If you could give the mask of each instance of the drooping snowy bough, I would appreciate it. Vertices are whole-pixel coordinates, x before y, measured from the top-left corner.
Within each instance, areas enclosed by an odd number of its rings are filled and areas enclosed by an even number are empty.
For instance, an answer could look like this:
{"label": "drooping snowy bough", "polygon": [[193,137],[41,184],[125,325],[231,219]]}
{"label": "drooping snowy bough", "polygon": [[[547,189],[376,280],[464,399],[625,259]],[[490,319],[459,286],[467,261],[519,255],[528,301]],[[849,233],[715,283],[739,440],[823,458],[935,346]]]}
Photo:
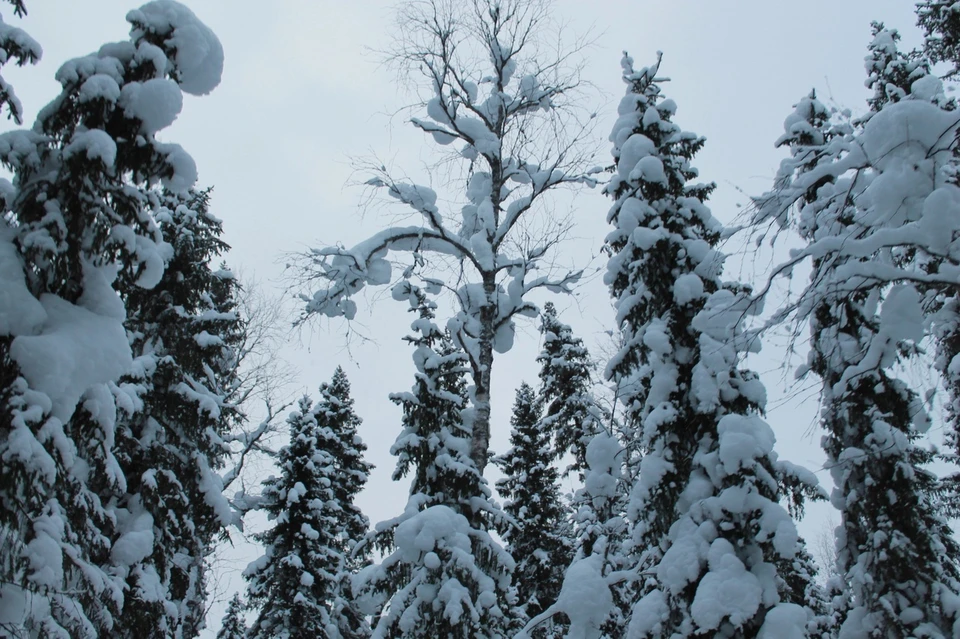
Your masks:
{"label": "drooping snowy bough", "polygon": [[[942,510],[950,487],[925,467],[934,455],[917,441],[932,423],[920,395],[898,376],[898,369],[920,352],[919,343],[932,336],[940,349],[935,363],[956,403],[958,360],[957,283],[960,279],[960,193],[957,183],[957,139],[960,116],[944,98],[941,83],[921,56],[897,51],[897,34],[876,24],[867,62],[868,85],[876,90],[867,115],[856,121],[830,111],[811,94],[798,103],[778,144],[789,147],[792,156],[782,162],[775,189],[757,200],[756,221],[795,229],[805,242],[777,272],[786,274],[802,262],[812,266],[811,282],[773,317],[775,321],[809,322],[812,340],[807,369],[822,379],[821,420],[825,433],[823,440],[835,486],[831,501],[843,517],[836,536],[838,569],[843,578],[834,601],[842,638],[893,636],[953,637],[960,631],[960,551]],[[957,458],[957,413],[955,402],[947,410],[949,457]]]}
{"label": "drooping snowy bough", "polygon": [[405,4],[401,10],[396,59],[406,71],[423,74],[423,115],[410,121],[441,146],[454,145],[466,184],[460,213],[443,212],[435,190],[395,179],[385,169],[369,181],[412,210],[418,219],[409,225],[389,227],[349,249],[338,246],[315,249],[303,257],[301,275],[311,287],[322,286],[304,296],[305,316],[354,317],[357,308],[351,297],[366,286],[389,284],[393,276],[389,256],[403,255],[410,259],[402,278],[440,272],[451,278],[443,284],[456,298],[457,308],[447,326],[468,357],[472,374],[471,455],[481,474],[487,462],[489,437],[490,384],[494,354],[511,349],[517,316],[535,317],[538,310],[527,294],[538,288],[565,293],[579,280],[580,272],[555,270],[549,260],[568,229],[567,221],[554,219],[542,204],[550,192],[567,185],[593,184],[579,143],[585,127],[571,106],[569,96],[578,89],[577,69],[569,54],[546,60],[537,58],[539,39],[548,25],[545,5],[517,0],[478,0],[459,6],[437,0]]}

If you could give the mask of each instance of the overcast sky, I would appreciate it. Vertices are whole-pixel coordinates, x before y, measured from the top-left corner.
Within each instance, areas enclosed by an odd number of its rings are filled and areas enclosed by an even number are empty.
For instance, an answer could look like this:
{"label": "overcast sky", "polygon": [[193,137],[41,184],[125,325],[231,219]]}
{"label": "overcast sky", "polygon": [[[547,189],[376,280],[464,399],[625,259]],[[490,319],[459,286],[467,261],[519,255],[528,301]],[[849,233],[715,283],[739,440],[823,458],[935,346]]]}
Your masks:
{"label": "overcast sky", "polygon": [[[219,35],[227,55],[222,83],[209,97],[187,98],[181,117],[162,137],[183,145],[198,162],[201,186],[214,186],[213,212],[224,221],[230,265],[281,293],[283,253],[338,242],[350,245],[377,230],[385,218],[378,210],[361,211],[363,173],[356,173],[356,160],[373,157],[423,183],[431,183],[424,167],[436,158],[432,142],[393,114],[412,101],[411,88],[398,81],[373,51],[388,46],[393,28],[392,2],[312,0],[186,0],[186,4]],[[767,190],[783,152],[772,148],[793,103],[815,86],[821,98],[858,113],[865,108],[863,61],[873,19],[901,29],[907,47],[918,42],[911,2],[900,0],[808,0],[803,3],[762,0],[714,1],[558,0],[554,16],[575,32],[591,31],[596,43],[586,51],[584,78],[597,87],[587,104],[599,112],[596,136],[600,163],[610,162],[607,137],[623,87],[620,78],[620,52],[626,48],[641,67],[653,61],[657,50],[665,52],[660,74],[672,78],[663,91],[678,103],[677,124],[707,137],[707,145],[695,161],[703,179],[719,184],[710,206],[721,221],[732,222],[749,195]],[[387,393],[409,389],[413,373],[409,347],[401,341],[411,318],[394,301],[367,296],[358,316],[362,331],[375,340],[346,347],[341,324],[320,325],[294,336],[284,354],[299,371],[297,391],[313,391],[340,363],[351,379],[370,459],[378,468],[360,503],[374,522],[400,513],[408,486],[388,481],[394,462],[387,451],[399,429],[399,409],[388,401]],[[53,76],[61,62],[127,36],[126,12],[141,3],[130,0],[33,0],[28,18],[17,21],[7,5],[4,18],[23,27],[45,47],[40,68],[5,70],[29,117],[58,92]],[[762,371],[772,401],[769,420],[778,436],[780,456],[817,470],[822,464],[812,402],[780,402],[786,381],[776,368],[784,356],[772,338],[755,366]],[[513,392],[521,380],[536,382],[538,341],[533,322],[519,334],[515,349],[495,361],[493,448],[505,450]],[[577,221],[576,238],[563,249],[566,261],[603,268],[596,256],[606,232],[607,200],[596,190],[557,203]],[[574,299],[556,299],[563,318],[592,346],[604,343],[612,315],[608,295],[597,278]],[[726,275],[761,282],[765,268],[747,255],[742,269],[731,262]],[[800,526],[805,537],[817,536],[829,514],[816,508]],[[219,626],[222,606],[211,611],[209,638]],[[241,568],[256,550],[244,547],[234,565]],[[226,583],[226,598],[242,584],[234,575]],[[829,488],[829,473],[816,473]],[[740,250],[744,243],[735,241],[728,250]]]}

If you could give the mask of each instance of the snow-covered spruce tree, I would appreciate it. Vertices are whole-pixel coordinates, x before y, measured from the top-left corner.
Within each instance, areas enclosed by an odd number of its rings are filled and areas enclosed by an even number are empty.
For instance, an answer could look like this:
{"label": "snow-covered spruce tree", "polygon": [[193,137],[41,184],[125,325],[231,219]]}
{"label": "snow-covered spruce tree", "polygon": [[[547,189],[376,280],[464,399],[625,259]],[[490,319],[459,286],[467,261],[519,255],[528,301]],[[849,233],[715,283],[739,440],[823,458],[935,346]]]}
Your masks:
{"label": "snow-covered spruce tree", "polygon": [[437,504],[444,504],[461,511],[473,521],[479,521],[470,502],[479,495],[489,495],[482,477],[469,462],[469,433],[464,427],[461,413],[467,404],[466,381],[466,358],[454,345],[448,333],[436,324],[436,304],[423,289],[408,282],[402,282],[394,288],[394,297],[407,296],[411,312],[418,314],[411,326],[416,335],[405,338],[414,348],[415,382],[411,392],[391,394],[391,400],[403,410],[403,429],[390,451],[399,458],[392,478],[397,481],[413,472],[410,495],[420,509]]}
{"label": "snow-covered spruce tree", "polygon": [[366,532],[352,499],[365,481],[368,467],[359,456],[362,446],[355,434],[358,419],[353,412],[346,379],[338,367],[332,383],[321,387],[322,400],[313,408],[308,397],[301,398],[298,411],[289,417],[290,444],[281,451],[279,461],[281,476],[265,479],[261,506],[273,522],[273,527],[256,536],[265,546],[264,555],[250,564],[243,574],[249,582],[248,599],[258,610],[258,615],[247,635],[253,639],[270,638],[310,639],[317,637],[331,638],[364,636],[363,619],[353,609],[344,590],[345,573],[352,568],[350,554],[355,541]]}
{"label": "snow-covered spruce tree", "polygon": [[[570,327],[560,322],[553,305],[547,302],[541,315],[542,350],[537,360],[541,362],[539,402],[548,402],[543,420],[546,429],[554,432],[554,450],[557,458],[572,452],[575,462],[567,471],[577,469],[584,484],[574,494],[567,518],[568,531],[573,558],[563,577],[558,600],[538,614],[528,614],[527,632],[535,636],[551,623],[568,632],[569,636],[598,636],[608,639],[622,637],[626,630],[627,613],[632,598],[633,584],[626,576],[627,561],[622,552],[627,528],[624,516],[627,502],[628,483],[623,476],[625,452],[616,431],[616,421],[611,414],[601,423],[595,402],[589,389],[592,367],[589,355],[581,340],[573,335]],[[570,623],[563,623],[562,612]]]}
{"label": "snow-covered spruce tree", "polygon": [[826,432],[823,440],[835,486],[832,501],[843,517],[836,536],[841,597],[836,600],[841,637],[954,636],[958,629],[957,606],[960,550],[939,507],[943,486],[925,467],[933,455],[915,441],[930,425],[921,399],[895,372],[938,319],[925,315],[921,294],[927,285],[955,286],[959,190],[950,178],[957,132],[957,114],[940,106],[942,92],[937,78],[909,76],[910,85],[897,87],[896,74],[877,73],[876,50],[882,46],[889,60],[903,59],[890,49],[896,42],[887,31],[877,30],[867,65],[872,84],[892,99],[873,103],[878,109],[854,125],[829,123],[823,116],[828,111],[812,97],[802,100],[786,122],[781,144],[790,146],[792,157],[782,162],[776,189],[758,200],[757,219],[795,227],[808,244],[778,270],[783,271],[808,260],[812,267],[811,282],[780,316],[809,321],[812,339],[808,367],[822,379],[821,422]]}
{"label": "snow-covered spruce tree", "polygon": [[[174,121],[182,104],[182,92],[207,93],[219,82],[223,53],[215,36],[184,6],[165,0],[128,13],[133,28],[130,41],[105,45],[97,53],[67,62],[57,73],[62,93],[42,110],[32,131],[12,131],[0,137],[0,159],[15,177],[4,191],[6,215],[1,249],[11,277],[4,276],[4,296],[16,302],[7,328],[3,346],[5,419],[0,439],[3,474],[5,601],[24,603],[22,614],[8,610],[19,632],[87,637],[111,633],[124,596],[120,574],[138,560],[144,537],[127,537],[125,543],[112,544],[120,523],[111,498],[125,489],[125,479],[114,455],[117,405],[128,401],[116,381],[133,363],[123,324],[125,307],[113,288],[132,286],[153,287],[162,275],[167,250],[150,210],[158,203],[160,182],[174,192],[185,192],[196,178],[196,166],[179,145],[157,142],[156,133]],[[21,38],[6,28],[5,36]]]}
{"label": "snow-covered spruce tree", "polygon": [[538,308],[527,296],[535,288],[564,293],[579,279],[579,272],[555,272],[549,259],[568,229],[566,222],[556,219],[542,206],[551,191],[566,185],[594,182],[584,171],[586,158],[577,150],[584,131],[568,98],[580,84],[570,53],[543,60],[532,55],[555,48],[539,46],[548,26],[549,7],[545,3],[522,0],[477,0],[464,4],[427,0],[401,5],[395,59],[411,77],[422,76],[424,118],[410,120],[440,146],[459,145],[455,159],[469,178],[460,198],[466,201],[459,214],[441,209],[434,189],[394,179],[385,169],[369,181],[412,210],[417,219],[408,226],[389,227],[351,248],[336,246],[309,251],[301,265],[306,283],[321,282],[324,287],[304,297],[305,316],[354,317],[357,304],[350,298],[366,286],[391,283],[390,253],[410,256],[412,271],[454,276],[448,287],[455,292],[456,310],[448,325],[455,340],[468,357],[472,383],[466,425],[471,432],[471,457],[481,474],[489,459],[491,377],[495,355],[511,349],[517,316],[536,316]]}
{"label": "snow-covered spruce tree", "polygon": [[[564,572],[572,558],[572,541],[565,506],[562,502],[558,485],[559,471],[552,465],[555,458],[550,427],[541,417],[542,407],[536,392],[524,382],[517,391],[511,419],[511,448],[495,461],[505,475],[497,484],[498,493],[505,501],[504,510],[513,520],[504,526],[501,534],[507,550],[515,560],[514,580],[519,610],[523,618],[536,617],[556,601],[563,579]],[[563,623],[551,627],[540,627],[533,633],[534,637],[565,637]]]}
{"label": "snow-covered spruce tree", "polygon": [[[920,242],[909,239],[891,255],[900,267],[912,267],[933,278],[933,283],[918,283],[924,298],[922,306],[927,317],[928,331],[932,333],[937,347],[934,366],[940,373],[947,397],[944,403],[947,424],[945,440],[948,448],[946,455],[956,466],[960,461],[960,294],[953,283],[943,283],[943,278],[958,270],[960,251],[936,251]],[[947,99],[930,73],[931,65],[923,53],[915,51],[905,54],[899,50],[899,33],[874,22],[872,40],[869,46],[870,55],[866,58],[867,86],[875,89],[875,98],[869,101],[871,109],[864,122],[890,102],[898,102],[914,93],[914,83],[919,82],[916,94],[951,112],[956,108],[955,102]],[[954,161],[940,168],[945,182],[955,187],[960,181],[960,165],[957,161],[957,145],[952,143]],[[954,507],[960,497],[960,474],[955,473],[951,479]],[[952,228],[942,228],[946,237],[960,229],[960,224],[955,223]],[[877,100],[881,92],[889,95],[887,100]],[[924,89],[925,84],[932,88]]]}
{"label": "snow-covered spruce tree", "polygon": [[[4,441],[11,431],[15,410],[12,404],[18,375],[16,365],[10,358],[10,345],[14,337],[23,332],[29,332],[36,320],[29,312],[32,308],[36,314],[36,306],[25,286],[24,264],[13,242],[16,227],[6,215],[0,219],[0,279],[2,283],[0,290],[0,347],[0,425]],[[5,62],[13,61],[20,66],[38,63],[42,53],[40,45],[25,32],[0,22],[0,58]],[[18,124],[22,123],[22,107],[11,86],[0,75],[0,100],[6,105],[9,116]],[[23,477],[16,479],[6,474],[13,469],[4,464],[0,468],[0,486],[32,485],[32,481],[22,482]],[[13,566],[8,564],[9,557],[4,553],[0,562],[0,582],[9,583],[13,575]],[[16,515],[5,507],[0,512],[0,526],[5,534],[11,525],[15,528]],[[14,190],[9,181],[3,179],[3,209],[5,213],[9,210]],[[27,13],[22,2],[14,1],[15,13],[22,16]],[[4,494],[6,500],[10,494]]]}
{"label": "snow-covered spruce tree", "polygon": [[163,238],[173,249],[160,282],[150,290],[132,286],[124,295],[127,311],[126,325],[135,359],[133,369],[119,383],[134,401],[125,406],[116,428],[115,453],[127,484],[116,505],[119,538],[114,548],[124,547],[124,535],[149,538],[151,542],[136,550],[140,560],[123,573],[128,587],[123,612],[112,633],[116,637],[140,637],[154,632],[164,636],[195,636],[203,626],[206,607],[206,557],[232,518],[217,471],[228,452],[222,439],[242,417],[229,398],[237,379],[237,347],[243,338],[243,324],[236,311],[236,284],[231,272],[213,266],[227,247],[221,238],[222,223],[209,212],[209,190],[182,197],[168,196],[156,214]]}
{"label": "snow-covered spruce tree", "polygon": [[515,563],[487,531],[503,518],[484,480],[470,456],[470,437],[460,414],[466,404],[465,357],[435,322],[435,304],[421,288],[405,281],[394,286],[394,299],[407,300],[418,318],[411,324],[416,335],[407,339],[414,346],[415,382],[411,391],[390,396],[403,409],[403,429],[390,451],[399,458],[393,479],[413,475],[409,500],[401,516],[378,524],[372,540],[387,555],[381,564],[362,572],[357,587],[366,593],[368,610],[375,618],[374,638],[503,638],[511,621],[510,575]]}
{"label": "snow-covered spruce tree", "polygon": [[895,30],[886,29],[882,23],[872,22],[872,38],[865,61],[865,67],[868,77],[865,85],[874,91],[874,96],[867,101],[872,113],[880,111],[886,104],[900,101],[910,94],[914,82],[930,74],[930,66],[928,60],[916,51],[906,55],[899,49],[900,34]]}
{"label": "snow-covered spruce tree", "polygon": [[590,639],[617,639],[625,636],[628,611],[633,598],[632,574],[622,550],[626,529],[625,513],[626,499],[623,466],[624,450],[618,437],[601,428],[589,441],[585,454],[584,486],[575,493],[573,501],[573,535],[574,559],[565,572],[557,601],[541,613],[531,618],[516,639],[523,639],[536,634],[541,626],[551,621],[556,625],[562,623],[564,614],[568,623],[566,636]]}
{"label": "snow-covered spruce tree", "polygon": [[541,365],[539,399],[544,408],[543,426],[554,433],[554,449],[558,458],[571,453],[574,460],[567,472],[574,470],[583,473],[587,446],[590,439],[597,431],[597,409],[591,390],[593,365],[588,351],[580,338],[575,336],[569,326],[560,321],[555,306],[549,302],[544,305],[541,315],[540,331],[543,342],[541,352],[537,359]]}
{"label": "snow-covered spruce tree", "polygon": [[221,627],[216,636],[216,639],[246,639],[247,627],[246,629],[245,612],[246,607],[241,598],[238,591],[231,599],[222,621]]}
{"label": "snow-covered spruce tree", "polygon": [[585,632],[590,636],[598,630],[605,639],[623,636],[633,588],[631,580],[623,578],[628,563],[622,552],[627,529],[625,519],[628,485],[623,474],[625,453],[618,435],[614,415],[609,415],[601,424],[598,408],[590,391],[592,361],[581,339],[574,336],[570,327],[560,321],[552,304],[547,302],[541,315],[542,350],[539,356],[541,385],[538,397],[546,405],[544,423],[554,434],[554,450],[557,458],[573,453],[574,462],[566,471],[577,470],[583,484],[573,495],[568,522],[571,528],[573,560],[564,578],[560,599],[538,615],[531,616],[526,631],[536,634],[544,623],[558,623],[557,613],[564,613],[570,622],[568,632],[575,636]]}
{"label": "snow-covered spruce tree", "polygon": [[331,431],[337,474],[333,489],[339,513],[339,538],[343,560],[332,603],[331,611],[341,637],[351,639],[369,636],[369,629],[363,614],[355,604],[352,589],[352,577],[369,563],[367,553],[359,545],[369,532],[370,522],[354,501],[366,484],[373,466],[365,461],[362,455],[367,448],[357,432],[362,420],[355,413],[348,379],[342,368],[338,365],[329,384],[321,384],[319,401],[314,410],[321,431]]}
{"label": "snow-covered spruce tree", "polygon": [[916,4],[918,23],[925,35],[924,52],[933,62],[942,62],[951,65],[946,77],[955,78],[960,71],[960,11],[957,10],[956,3],[949,0],[920,0]]}
{"label": "snow-covered spruce tree", "polygon": [[335,624],[329,611],[333,588],[344,562],[339,542],[339,510],[333,488],[337,480],[331,430],[320,428],[308,396],[300,400],[299,411],[289,417],[290,443],[279,454],[280,477],[271,477],[264,481],[261,508],[267,512],[274,525],[256,538],[265,545],[264,555],[250,564],[243,574],[248,581],[248,601],[258,609],[257,617],[248,633],[251,638],[334,637]]}
{"label": "snow-covered spruce tree", "polygon": [[698,176],[690,162],[705,140],[682,130],[672,121],[677,106],[660,94],[659,64],[636,71],[626,55],[623,64],[627,93],[618,110],[620,116],[611,134],[617,170],[606,190],[615,200],[608,219],[616,227],[607,238],[612,252],[607,274],[625,347],[609,362],[608,373],[624,399],[632,429],[627,436],[642,455],[627,514],[633,527],[631,554],[641,581],[628,628],[628,637],[806,637],[808,616],[803,595],[787,584],[796,579],[792,563],[801,549],[793,520],[781,504],[780,476],[811,475],[777,462],[772,429],[759,417],[766,395],[755,374],[739,368],[741,354],[759,345],[741,330],[741,321],[751,308],[741,286],[720,281],[723,255],[716,250],[722,227],[704,204],[714,185],[691,182]]}

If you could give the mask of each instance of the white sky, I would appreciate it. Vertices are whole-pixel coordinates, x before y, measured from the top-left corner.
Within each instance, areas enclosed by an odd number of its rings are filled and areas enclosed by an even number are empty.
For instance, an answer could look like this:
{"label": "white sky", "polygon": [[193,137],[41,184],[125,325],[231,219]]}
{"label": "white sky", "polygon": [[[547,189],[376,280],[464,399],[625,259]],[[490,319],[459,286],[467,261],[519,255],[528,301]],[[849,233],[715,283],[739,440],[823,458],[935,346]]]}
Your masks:
{"label": "white sky", "polygon": [[[214,185],[213,212],[224,220],[231,267],[256,276],[267,286],[282,285],[282,253],[338,242],[350,245],[377,230],[384,219],[376,210],[361,214],[363,174],[354,172],[354,159],[373,157],[423,183],[430,183],[423,167],[435,158],[433,142],[391,114],[412,101],[411,95],[369,50],[389,45],[394,2],[314,0],[186,0],[186,4],[220,36],[227,58],[222,84],[209,96],[187,99],[179,121],[161,137],[182,144],[197,160],[201,186]],[[772,148],[793,103],[812,88],[841,107],[864,110],[863,63],[871,19],[902,30],[907,47],[918,42],[912,3],[901,0],[809,0],[799,3],[764,0],[713,1],[557,0],[554,16],[578,33],[591,27],[597,43],[588,50],[584,77],[600,90],[592,100],[599,111],[597,134],[600,163],[609,162],[608,134],[622,90],[619,60],[626,48],[641,67],[652,62],[657,49],[665,52],[661,74],[672,78],[663,91],[679,104],[676,123],[707,137],[707,144],[695,162],[703,180],[719,183],[710,205],[718,219],[732,222],[747,195],[766,191],[783,153]],[[379,467],[360,503],[374,522],[400,513],[408,486],[388,481],[394,462],[388,451],[399,428],[399,410],[386,399],[389,392],[407,390],[413,381],[410,348],[400,341],[410,323],[403,306],[386,297],[375,304],[360,302],[359,322],[376,343],[355,343],[347,354],[341,324],[320,325],[292,340],[284,355],[300,370],[298,388],[313,393],[340,363],[351,379],[369,459]],[[126,11],[141,4],[130,0],[32,0],[28,18],[19,22],[5,4],[5,17],[24,28],[44,46],[44,59],[38,68],[4,70],[25,106],[28,119],[59,90],[52,76],[61,62],[127,36]],[[762,372],[772,400],[769,420],[778,436],[780,456],[817,470],[822,466],[818,434],[811,430],[816,406],[809,402],[775,402],[786,382],[777,367],[784,355],[771,340],[754,366]],[[505,450],[513,391],[522,379],[536,382],[537,333],[532,322],[518,335],[516,348],[495,361],[493,448]],[[577,223],[576,240],[565,247],[565,258],[584,266],[602,245],[608,202],[596,190],[557,204],[561,213],[571,211]],[[609,297],[597,278],[575,300],[555,299],[563,318],[592,345],[604,341],[603,331],[612,328]],[[726,276],[761,283],[764,266],[747,258],[742,270],[730,262]],[[807,539],[819,535],[829,514],[818,507],[800,525]],[[241,569],[257,550],[241,545],[230,565]],[[216,605],[205,636],[214,637],[224,607]],[[242,584],[233,571],[226,575],[224,600]],[[829,486],[829,473],[816,473]]]}

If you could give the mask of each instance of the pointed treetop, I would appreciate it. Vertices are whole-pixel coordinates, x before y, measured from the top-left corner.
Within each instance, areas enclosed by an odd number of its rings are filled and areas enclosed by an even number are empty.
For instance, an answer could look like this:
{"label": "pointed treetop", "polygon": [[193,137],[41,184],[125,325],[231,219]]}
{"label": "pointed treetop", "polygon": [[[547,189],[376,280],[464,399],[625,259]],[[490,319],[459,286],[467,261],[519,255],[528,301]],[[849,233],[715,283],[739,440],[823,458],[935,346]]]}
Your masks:
{"label": "pointed treetop", "polygon": [[885,104],[898,102],[910,95],[914,82],[930,74],[930,63],[918,52],[903,53],[899,47],[900,35],[897,30],[887,29],[883,23],[874,21],[871,25],[873,38],[868,47],[869,53],[865,60],[865,66],[868,76],[865,82],[866,87],[874,90],[874,96],[867,100],[872,112],[878,112]]}
{"label": "pointed treetop", "polygon": [[223,618],[221,628],[216,635],[216,639],[244,639],[247,631],[244,613],[247,608],[237,591],[231,599],[224,617]]}

